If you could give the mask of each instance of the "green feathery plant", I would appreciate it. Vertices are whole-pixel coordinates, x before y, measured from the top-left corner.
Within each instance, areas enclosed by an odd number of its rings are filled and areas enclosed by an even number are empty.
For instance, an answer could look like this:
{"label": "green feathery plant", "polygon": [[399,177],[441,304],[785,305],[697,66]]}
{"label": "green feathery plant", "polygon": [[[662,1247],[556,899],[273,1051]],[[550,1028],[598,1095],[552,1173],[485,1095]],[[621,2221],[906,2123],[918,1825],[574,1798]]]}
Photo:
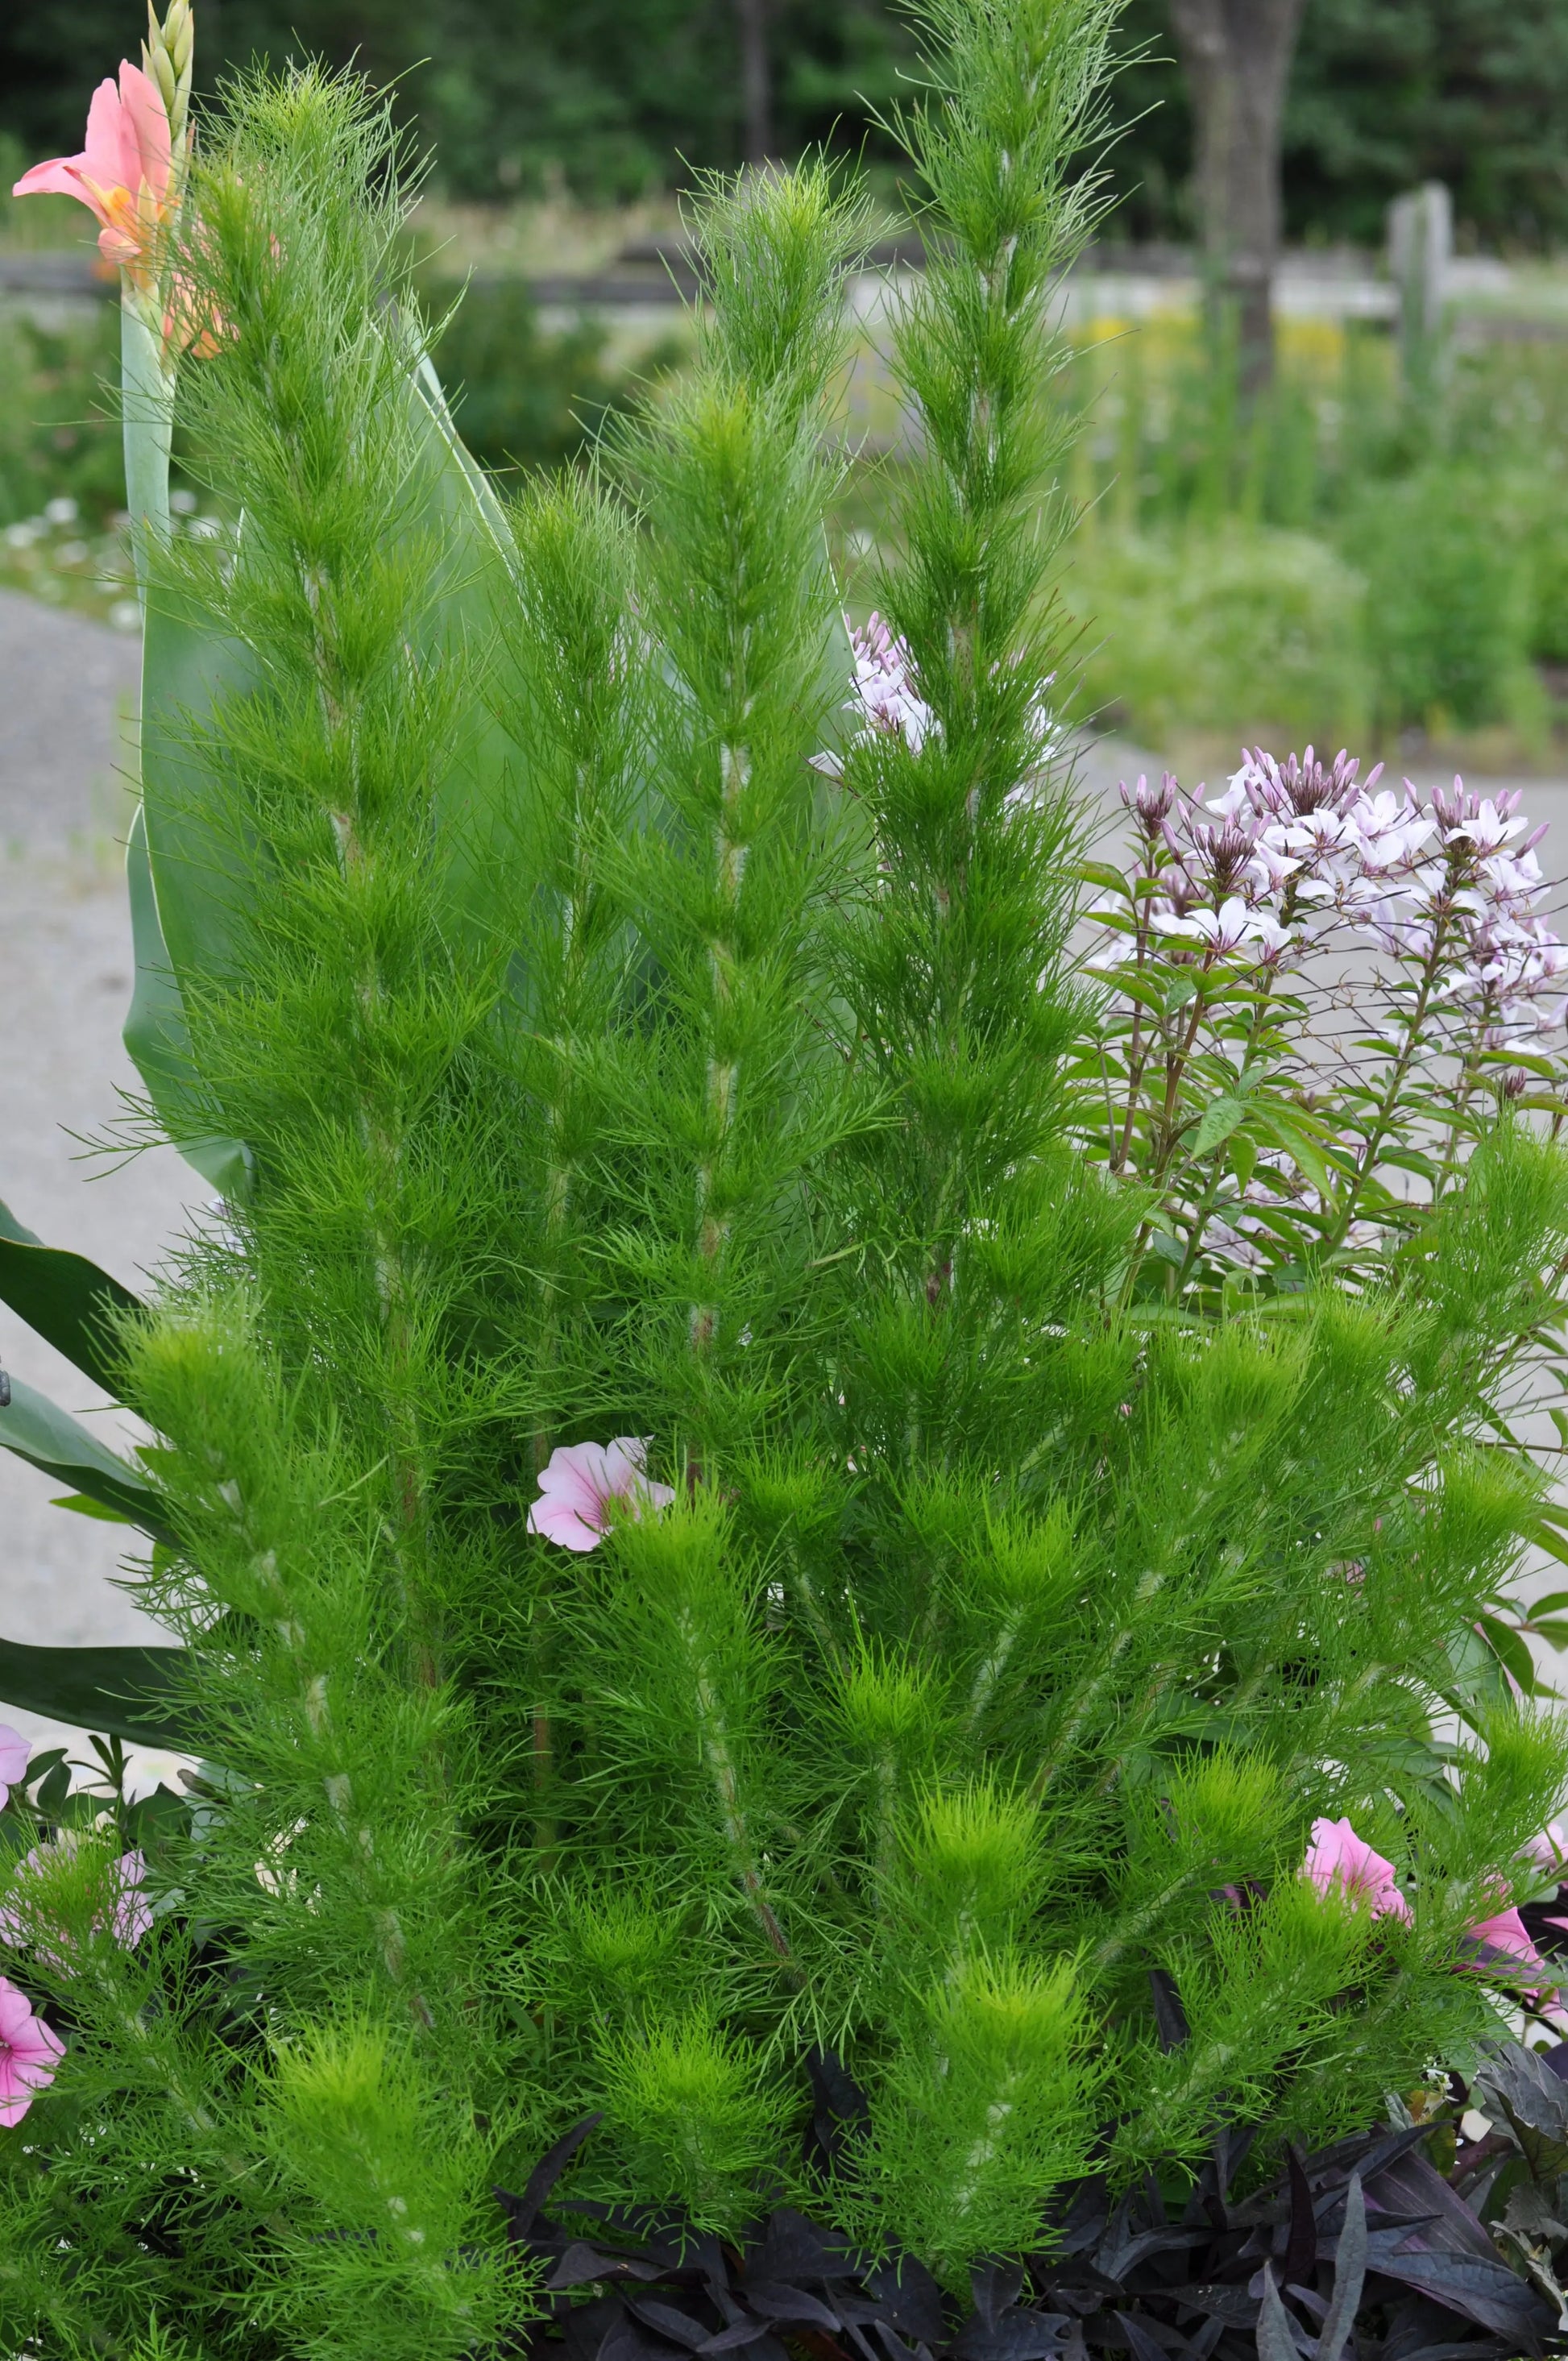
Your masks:
{"label": "green feathery plant", "polygon": [[[607,442],[597,471],[499,502],[454,437],[401,263],[402,161],[380,102],[312,68],[240,80],[189,155],[139,268],[163,293],[127,396],[148,613],[142,809],[130,850],[145,1124],[222,1179],[226,1205],[148,1305],[10,1224],[0,1244],[5,1300],[137,1408],[158,1439],[122,1462],[17,1380],[0,1437],[151,1538],[134,1586],[173,1644],[87,1664],[6,1646],[0,1688],[122,1738],[177,1734],[202,1762],[183,1799],[67,1792],[55,1763],[21,1767],[3,1814],[0,2334],[12,2352],[434,2359],[494,2350],[538,2302],[491,2193],[589,2115],[565,2200],[672,2207],[728,2235],[783,2192],[878,2251],[908,2251],[955,2285],[976,2257],[1036,2249],[1080,2175],[1191,2171],[1223,2123],[1309,2141],[1367,2122],[1435,2058],[1458,2063],[1548,1971],[1485,1934],[1547,1874],[1526,1857],[1563,1787],[1565,1738],[1469,1646],[1540,1510],[1530,1463],[1496,1449],[1475,1376],[1555,1316],[1568,1205],[1561,1157],[1505,1114],[1454,1167],[1420,1251],[1372,1270],[1310,1260],[1288,1290],[1162,1292],[1137,1280],[1162,1205],[1159,1172],[1086,1154],[1085,1051],[1102,1012],[1072,950],[1084,829],[1045,705],[1059,635],[1049,584],[1065,533],[1050,290],[1093,221],[1112,0],[924,0],[926,71],[898,125],[921,192],[930,266],[894,307],[893,359],[921,436],[881,598],[906,669],[901,712],[842,704],[851,666],[821,530],[836,472],[826,426],[862,213],[819,165],[711,187],[697,215],[710,288],[693,371]],[[152,479],[174,400],[233,526],[219,542],[170,541]],[[867,2100],[825,2183],[799,2163],[802,2124],[848,2073]]]}

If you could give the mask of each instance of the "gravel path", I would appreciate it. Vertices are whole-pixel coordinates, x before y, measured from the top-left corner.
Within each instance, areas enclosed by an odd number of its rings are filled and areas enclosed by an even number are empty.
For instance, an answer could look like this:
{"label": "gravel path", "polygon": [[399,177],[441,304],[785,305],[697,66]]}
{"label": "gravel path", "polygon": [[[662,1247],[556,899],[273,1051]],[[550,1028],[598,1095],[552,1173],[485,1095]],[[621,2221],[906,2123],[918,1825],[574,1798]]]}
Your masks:
{"label": "gravel path", "polygon": [[[102,1136],[137,1080],[118,1038],[129,990],[132,961],[118,848],[128,814],[129,719],[134,711],[138,651],[134,640],[0,589],[0,933],[5,989],[0,1039],[0,1199],[49,1242],[81,1249],[130,1284],[153,1268],[207,1191],[170,1149],[122,1160],[90,1154],[83,1144]],[[49,1507],[54,1484],[0,1451],[0,1632],[23,1642],[69,1643],[155,1638],[155,1629],[115,1586],[120,1532]],[[126,1423],[74,1372],[0,1305],[0,1361],[114,1437]],[[1159,768],[1157,759],[1109,741],[1088,752],[1084,783],[1110,806],[1117,777]],[[1568,842],[1568,780],[1521,782],[1532,818],[1552,819],[1560,866]],[[0,1719],[27,1718],[0,1706]]]}
{"label": "gravel path", "polygon": [[[119,846],[128,808],[126,728],[134,713],[139,653],[136,640],[0,590],[0,943],[5,986],[0,1040],[0,1194],[19,1220],[50,1242],[81,1250],[134,1286],[181,1225],[186,1201],[202,1202],[202,1185],[170,1149],[123,1161],[87,1155],[83,1144],[111,1124],[136,1076],[118,1039],[133,970]],[[125,1532],[51,1508],[59,1485],[0,1451],[0,1632],[36,1644],[157,1639],[157,1630],[114,1585]],[[90,1421],[110,1441],[130,1429],[85,1380],[0,1305],[0,1362]],[[0,1705],[0,1715],[39,1737],[62,1735],[51,1726]]]}

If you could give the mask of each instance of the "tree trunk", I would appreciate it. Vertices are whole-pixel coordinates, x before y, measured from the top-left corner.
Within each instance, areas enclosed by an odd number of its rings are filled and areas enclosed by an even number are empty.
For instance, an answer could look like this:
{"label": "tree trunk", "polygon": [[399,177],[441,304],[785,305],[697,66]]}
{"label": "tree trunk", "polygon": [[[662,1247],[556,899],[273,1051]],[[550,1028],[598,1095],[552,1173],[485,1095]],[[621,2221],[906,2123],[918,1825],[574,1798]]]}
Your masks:
{"label": "tree trunk", "polygon": [[1273,365],[1271,292],[1281,228],[1280,148],[1282,117],[1292,55],[1306,0],[1170,0],[1173,28],[1187,77],[1196,128],[1196,190],[1209,301],[1214,312],[1234,311],[1238,328],[1240,379],[1244,392],[1254,395],[1269,382]]}
{"label": "tree trunk", "polygon": [[744,159],[749,164],[762,164],[772,155],[773,145],[771,78],[767,37],[767,0],[734,0],[740,45],[744,130]]}

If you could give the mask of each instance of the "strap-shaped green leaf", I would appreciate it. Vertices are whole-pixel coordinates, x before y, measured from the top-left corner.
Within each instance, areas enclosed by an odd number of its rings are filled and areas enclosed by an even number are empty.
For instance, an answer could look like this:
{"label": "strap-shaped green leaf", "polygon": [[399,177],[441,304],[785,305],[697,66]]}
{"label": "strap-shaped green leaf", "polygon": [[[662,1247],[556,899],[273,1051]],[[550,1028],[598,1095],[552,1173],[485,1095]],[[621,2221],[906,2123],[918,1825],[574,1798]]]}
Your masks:
{"label": "strap-shaped green leaf", "polygon": [[167,1529],[158,1511],[156,1497],[130,1465],[102,1444],[80,1422],[38,1390],[12,1377],[9,1403],[0,1411],[0,1444],[64,1485],[122,1512],[141,1530],[156,1537],[167,1538]]}
{"label": "strap-shaped green leaf", "polygon": [[112,1394],[117,1389],[112,1354],[106,1349],[106,1318],[113,1313],[140,1310],[139,1300],[123,1284],[85,1257],[66,1250],[49,1247],[14,1221],[7,1208],[0,1203],[0,1300],[97,1385]]}
{"label": "strap-shaped green leaf", "polygon": [[126,1741],[190,1749],[197,1743],[175,1700],[187,1653],[179,1647],[138,1646],[61,1647],[36,1646],[0,1638],[0,1703]]}
{"label": "strap-shaped green leaf", "polygon": [[[519,833],[522,754],[497,717],[509,704],[502,609],[511,600],[515,554],[500,503],[455,434],[435,373],[425,359],[402,380],[415,450],[406,508],[410,530],[435,550],[427,592],[420,603],[416,653],[439,656],[479,651],[491,674],[487,693],[469,697],[448,751],[447,773],[436,787],[433,836],[444,864],[444,899],[453,922],[489,941],[501,915],[514,905],[512,877],[533,867]],[[194,741],[224,701],[255,689],[261,671],[253,652],[220,633],[189,591],[156,578],[149,591],[143,667],[140,773],[152,901],[173,994],[233,975],[247,932],[250,864],[267,858],[265,847],[239,850],[230,827],[211,809],[211,777],[194,753]],[[174,1001],[167,990],[145,993],[144,1025],[161,1017],[166,1064],[189,1046],[172,1037]]]}
{"label": "strap-shaped green leaf", "polygon": [[145,814],[138,805],[126,840],[126,875],[137,976],[123,1033],[126,1048],[142,1078],[152,1104],[187,1161],[225,1198],[241,1202],[249,1187],[250,1155],[244,1144],[201,1129],[201,1103],[197,1094],[182,999],[164,940],[148,851]]}

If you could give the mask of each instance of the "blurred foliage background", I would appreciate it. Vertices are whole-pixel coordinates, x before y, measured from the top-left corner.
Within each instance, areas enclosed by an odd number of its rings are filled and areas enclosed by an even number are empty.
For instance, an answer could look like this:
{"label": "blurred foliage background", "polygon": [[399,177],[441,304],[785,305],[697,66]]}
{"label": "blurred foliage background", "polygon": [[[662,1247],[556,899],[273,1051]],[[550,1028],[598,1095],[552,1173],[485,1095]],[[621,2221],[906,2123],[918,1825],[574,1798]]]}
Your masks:
{"label": "blurred foliage background", "polygon": [[[1215,761],[1243,735],[1439,752],[1484,767],[1563,767],[1568,759],[1568,341],[1458,342],[1420,383],[1408,382],[1386,324],[1282,319],[1274,386],[1249,406],[1228,357],[1190,316],[1118,317],[1113,278],[1060,387],[1086,423],[1066,490],[1084,510],[1063,594],[1080,635],[1063,682],[1079,713],[1182,759]],[[681,359],[680,316],[631,344],[606,316],[537,311],[530,280],[610,265],[628,239],[676,228],[675,197],[701,168],[737,162],[744,142],[738,44],[746,13],[764,6],[774,148],[788,153],[819,139],[862,157],[890,214],[898,193],[876,115],[898,102],[908,36],[890,0],[201,0],[198,57],[209,90],[234,63],[312,50],[396,84],[411,134],[433,158],[433,191],[416,224],[432,313],[453,312],[437,357],[471,446],[497,474],[580,459],[603,420]],[[1568,274],[1551,258],[1568,244],[1568,0],[1308,0],[1285,118],[1287,233],[1297,245],[1380,247],[1388,201],[1426,179],[1452,190],[1459,248],[1514,258],[1568,299]],[[0,304],[0,578],[135,623],[115,571],[115,512],[123,495],[110,392],[116,365],[113,307]],[[33,0],[0,13],[0,174],[79,145],[86,90],[134,46],[136,0]],[[1109,243],[1190,240],[1192,126],[1163,0],[1127,0]],[[871,338],[859,368],[872,395],[838,518],[837,543],[852,601],[883,543],[899,422],[878,413]],[[0,247],[81,244],[86,220],[64,200],[0,200]]]}
{"label": "blurred foliage background", "polygon": [[[738,161],[743,135],[738,51],[742,0],[202,0],[198,66],[209,89],[230,63],[304,49],[400,82],[404,105],[452,194],[479,200],[566,188],[595,201],[623,200],[680,184],[694,168]],[[1422,180],[1441,179],[1453,189],[1462,238],[1497,247],[1545,246],[1568,235],[1568,9],[1562,0],[1308,0],[1285,124],[1288,231],[1293,238],[1378,240],[1387,200]],[[896,99],[909,37],[891,0],[762,0],[772,73],[773,142],[783,153],[825,139],[889,168],[873,117]],[[31,158],[77,146],[83,86],[114,70],[135,27],[128,0],[16,0],[0,14],[0,124]],[[1190,126],[1164,0],[1129,0],[1123,24],[1123,118],[1130,124],[1114,157],[1121,236],[1169,238],[1187,232]]]}

